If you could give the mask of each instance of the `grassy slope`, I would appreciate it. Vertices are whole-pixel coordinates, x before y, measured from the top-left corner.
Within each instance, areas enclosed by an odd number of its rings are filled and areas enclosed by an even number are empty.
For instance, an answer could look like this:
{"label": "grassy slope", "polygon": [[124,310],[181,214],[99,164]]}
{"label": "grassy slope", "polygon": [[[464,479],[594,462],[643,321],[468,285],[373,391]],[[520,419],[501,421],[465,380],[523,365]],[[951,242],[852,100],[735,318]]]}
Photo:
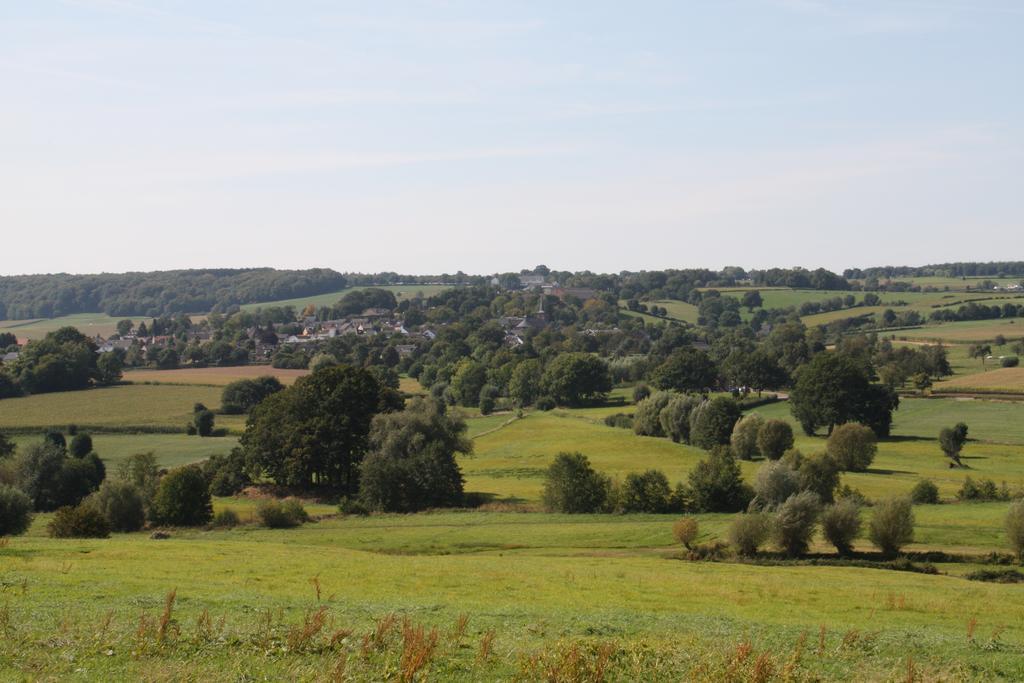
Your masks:
{"label": "grassy slope", "polygon": [[[76,327],[83,333],[89,336],[101,335],[107,337],[115,332],[117,322],[124,318],[117,318],[98,313],[83,313],[48,319],[24,320],[0,320],[0,333],[7,332],[14,333],[20,340],[27,339],[40,339],[50,332],[66,326]],[[150,323],[152,318],[133,318],[136,325],[142,322]]]}
{"label": "grassy slope", "polygon": [[[121,461],[136,453],[153,452],[160,466],[168,468],[203,460],[215,454],[227,454],[237,443],[237,437],[202,438],[183,434],[92,434],[94,449],[106,464],[110,472]],[[37,441],[40,436],[26,434],[14,437],[14,441],[20,446]]]}
{"label": "grassy slope", "polygon": [[[851,568],[757,566],[669,561],[670,519],[656,516],[588,517],[486,513],[445,513],[326,521],[292,530],[179,531],[169,541],[153,542],[143,534],[120,535],[108,540],[54,540],[41,537],[41,519],[29,537],[16,539],[0,553],[13,561],[0,570],[5,585],[25,586],[8,592],[8,634],[0,645],[0,670],[93,678],[145,675],[148,679],[200,675],[318,679],[338,657],[331,649],[299,656],[278,648],[249,646],[264,613],[291,626],[320,603],[328,609],[335,625],[367,632],[374,618],[393,611],[447,630],[461,612],[470,616],[470,651],[446,653],[448,670],[434,677],[470,680],[509,676],[532,649],[563,639],[607,640],[671,652],[712,652],[748,639],[756,648],[781,651],[785,658],[803,631],[815,635],[805,665],[827,679],[883,679],[903,666],[908,653],[931,674],[946,673],[953,662],[969,665],[978,679],[1022,676],[1024,593],[1023,587],[967,582],[959,578]],[[176,620],[182,635],[140,654],[136,633],[140,613],[158,617],[166,590],[177,588]],[[196,621],[203,609],[224,622],[224,638],[195,646]],[[476,641],[486,629],[496,629],[496,658],[485,672],[473,668]],[[846,652],[840,642],[854,630],[868,640]],[[980,647],[994,630],[1004,628],[994,651]],[[977,618],[977,646],[966,638],[967,621]],[[825,649],[812,657],[820,627],[824,629]],[[311,576],[322,585],[322,603],[316,602]],[[666,680],[678,679],[679,669],[662,672]],[[359,636],[349,643],[357,663]],[[722,519],[706,518],[707,527],[721,526]],[[41,645],[59,636],[60,648]]]}
{"label": "grassy slope", "polygon": [[[347,292],[357,289],[366,289],[361,287],[348,288],[324,294],[306,297],[249,304],[241,306],[241,310],[252,310],[263,307],[282,306],[291,306],[300,310],[311,303],[317,307],[335,305]],[[388,285],[375,288],[393,291],[399,300],[406,298],[413,298],[421,293],[426,298],[452,287],[444,285]]]}

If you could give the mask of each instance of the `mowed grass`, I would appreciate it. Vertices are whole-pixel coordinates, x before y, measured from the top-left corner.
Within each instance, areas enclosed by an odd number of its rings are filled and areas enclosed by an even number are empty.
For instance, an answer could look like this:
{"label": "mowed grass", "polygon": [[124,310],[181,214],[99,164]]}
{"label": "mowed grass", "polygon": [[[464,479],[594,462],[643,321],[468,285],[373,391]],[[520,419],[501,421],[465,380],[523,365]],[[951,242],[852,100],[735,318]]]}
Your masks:
{"label": "mowed grass", "polygon": [[[317,307],[334,305],[348,292],[363,289],[367,289],[371,287],[352,287],[336,291],[313,296],[247,304],[239,307],[243,310],[251,311],[260,308],[291,306],[298,310],[302,309],[311,304]],[[452,288],[452,285],[412,285],[385,285],[371,288],[387,290],[393,292],[398,300],[415,298],[421,295],[425,298],[432,296]]]}
{"label": "mowed grass", "polygon": [[[122,385],[77,391],[43,394],[0,400],[0,429],[39,430],[51,427],[62,428],[71,424],[87,428],[105,428],[122,431],[177,428],[183,431],[186,424],[192,419],[193,405],[199,401],[211,409],[219,408],[222,389],[217,387],[166,385]],[[234,425],[239,416],[218,416],[218,426]]]}
{"label": "mowed grass", "polygon": [[[20,341],[27,340],[41,339],[48,333],[67,326],[76,327],[84,334],[91,337],[98,335],[105,337],[112,335],[116,330],[116,326],[119,321],[126,318],[109,316],[101,313],[83,313],[47,319],[19,320],[6,320],[0,321],[0,333],[9,332],[15,334]],[[133,317],[132,319],[136,325],[143,322],[149,325],[153,319]]]}
{"label": "mowed grass", "polygon": [[951,392],[978,393],[1005,393],[1009,394],[1024,393],[1024,367],[990,369],[989,371],[964,376],[954,377],[932,386],[932,393]]}
{"label": "mowed grass", "polygon": [[[107,466],[109,474],[121,462],[134,454],[152,452],[159,466],[165,469],[202,461],[213,455],[228,454],[237,443],[237,438],[232,436],[204,438],[182,434],[92,434],[94,449]],[[42,437],[37,434],[19,434],[13,439],[20,448],[37,441]]]}
{"label": "mowed grass", "polygon": [[898,337],[911,340],[959,343],[979,343],[992,342],[998,334],[1009,340],[1020,339],[1024,338],[1024,318],[1011,318],[990,320],[953,322],[931,325],[915,329],[902,330],[897,333]]}
{"label": "mowed grass", "polygon": [[126,371],[123,376],[124,381],[136,383],[148,383],[223,386],[239,380],[267,376],[276,377],[282,384],[289,385],[300,377],[309,374],[309,370],[275,368],[269,365],[248,365],[243,366],[195,368],[183,368],[171,370],[141,369]]}
{"label": "mowed grass", "polygon": [[[352,667],[358,667],[359,641],[387,612],[438,628],[445,640],[427,678],[449,680],[520,679],[530,654],[569,641],[607,643],[672,660],[652,679],[678,680],[710,654],[731,652],[740,642],[781,655],[780,668],[802,636],[810,633],[801,664],[824,680],[886,680],[906,670],[908,655],[928,681],[960,669],[976,680],[1018,680],[1024,673],[1024,591],[1021,586],[975,583],[957,577],[838,567],[768,566],[674,561],[669,516],[579,516],[451,512],[326,520],[289,531],[246,527],[225,531],[172,530],[172,539],[156,542],[139,532],[96,541],[45,539],[40,518],[28,536],[14,539],[0,551],[0,578],[5,586],[5,637],[0,643],[0,669],[5,677],[107,679],[265,679],[320,680],[338,662],[338,649],[351,651]],[[284,648],[288,631],[319,607],[332,619],[323,641],[336,629],[355,629],[349,642],[300,653]],[[160,647],[146,645],[137,635],[141,614],[156,620],[172,587],[178,593],[172,618],[176,627]],[[196,624],[204,612],[223,625],[222,637],[204,641]],[[466,649],[446,645],[459,614],[467,614]],[[476,665],[479,638],[494,630],[494,657]],[[631,669],[629,655],[615,659],[620,677],[633,680],[653,678]],[[726,516],[701,516],[708,538],[727,523]],[[968,638],[968,624],[973,618],[975,639]],[[48,646],[59,633],[60,647]]]}

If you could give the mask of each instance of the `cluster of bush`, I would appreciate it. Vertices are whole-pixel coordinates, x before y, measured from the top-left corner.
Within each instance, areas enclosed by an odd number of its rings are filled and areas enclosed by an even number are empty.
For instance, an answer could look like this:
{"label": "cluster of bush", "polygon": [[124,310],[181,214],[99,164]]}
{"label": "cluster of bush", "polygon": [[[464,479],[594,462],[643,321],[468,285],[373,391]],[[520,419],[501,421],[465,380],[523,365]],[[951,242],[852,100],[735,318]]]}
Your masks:
{"label": "cluster of bush", "polygon": [[971,502],[1002,501],[1007,501],[1019,498],[1024,498],[1024,490],[1011,491],[1004,480],[998,487],[992,479],[982,478],[976,481],[968,475],[963,481],[956,495],[957,500]]}
{"label": "cluster of bush", "polygon": [[[632,420],[632,429],[639,435],[671,438],[675,442],[691,444],[706,449],[719,445],[728,444],[733,428],[741,413],[738,403],[732,397],[718,397],[710,399],[668,391],[656,391],[638,401]],[[626,426],[626,421],[607,422],[616,426]],[[642,397],[645,387],[640,387],[635,397]]]}

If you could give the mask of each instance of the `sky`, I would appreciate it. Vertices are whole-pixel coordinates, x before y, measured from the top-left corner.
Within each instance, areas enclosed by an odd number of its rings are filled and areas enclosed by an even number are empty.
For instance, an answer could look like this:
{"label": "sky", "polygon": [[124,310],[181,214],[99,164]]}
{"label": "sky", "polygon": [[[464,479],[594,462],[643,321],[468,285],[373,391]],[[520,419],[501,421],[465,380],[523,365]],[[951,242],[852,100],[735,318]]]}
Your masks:
{"label": "sky", "polygon": [[493,273],[545,264],[556,269],[598,271],[727,266],[831,268],[1024,259],[1024,3],[1016,0],[770,0],[380,2],[225,0],[0,0],[0,273],[109,272],[215,267],[332,268],[347,272]]}

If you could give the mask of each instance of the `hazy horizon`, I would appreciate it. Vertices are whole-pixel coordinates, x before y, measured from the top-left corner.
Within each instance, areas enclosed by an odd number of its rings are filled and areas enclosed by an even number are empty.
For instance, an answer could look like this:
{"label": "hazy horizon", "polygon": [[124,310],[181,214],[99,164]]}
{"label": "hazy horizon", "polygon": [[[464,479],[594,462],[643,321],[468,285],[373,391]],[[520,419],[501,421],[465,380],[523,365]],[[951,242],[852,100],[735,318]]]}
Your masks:
{"label": "hazy horizon", "polygon": [[474,273],[517,271],[541,263],[560,270],[610,272],[696,267],[862,267],[1022,259],[1024,98],[1017,86],[1024,57],[1024,7],[1008,1],[980,0],[845,3],[831,0],[742,0],[705,3],[536,3],[495,6],[464,2],[271,4],[126,0],[42,0],[0,7],[0,274],[121,272],[216,267],[331,268],[340,272]]}

